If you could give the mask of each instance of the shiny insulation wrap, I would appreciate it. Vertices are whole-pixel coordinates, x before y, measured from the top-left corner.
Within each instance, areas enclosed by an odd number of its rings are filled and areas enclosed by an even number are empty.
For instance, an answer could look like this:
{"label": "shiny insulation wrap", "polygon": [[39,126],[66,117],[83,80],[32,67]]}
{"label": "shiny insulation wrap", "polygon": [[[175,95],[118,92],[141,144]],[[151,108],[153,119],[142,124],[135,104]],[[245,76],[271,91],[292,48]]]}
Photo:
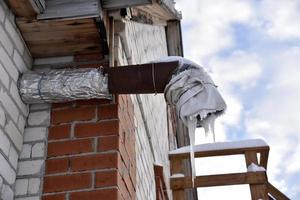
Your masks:
{"label": "shiny insulation wrap", "polygon": [[22,100],[26,103],[30,104],[47,102],[51,103],[64,102],[76,100],[87,99],[111,99],[111,95],[108,90],[108,77],[104,74],[102,69],[98,68],[86,68],[84,69],[61,69],[51,70],[47,72],[32,72],[32,71],[24,73],[19,80],[19,89]]}

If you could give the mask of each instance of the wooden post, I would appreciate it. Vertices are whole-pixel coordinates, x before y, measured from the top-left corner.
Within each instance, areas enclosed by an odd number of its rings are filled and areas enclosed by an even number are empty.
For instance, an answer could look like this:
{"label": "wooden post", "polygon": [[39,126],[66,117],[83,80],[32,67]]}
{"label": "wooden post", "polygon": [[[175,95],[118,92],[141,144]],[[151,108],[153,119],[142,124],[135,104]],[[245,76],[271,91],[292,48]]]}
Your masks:
{"label": "wooden post", "polygon": [[[183,171],[183,160],[179,159],[172,159],[171,162],[171,172],[172,176],[174,174],[181,174],[185,173]],[[185,200],[185,194],[184,189],[179,189],[181,190],[173,190],[173,200]]]}
{"label": "wooden post", "polygon": [[[250,184],[250,188],[252,200],[257,200],[259,199],[268,200],[267,190],[267,186],[264,184]],[[256,165],[258,165],[258,161],[257,156],[255,151],[246,151],[245,154],[246,163],[247,167],[253,163]]]}

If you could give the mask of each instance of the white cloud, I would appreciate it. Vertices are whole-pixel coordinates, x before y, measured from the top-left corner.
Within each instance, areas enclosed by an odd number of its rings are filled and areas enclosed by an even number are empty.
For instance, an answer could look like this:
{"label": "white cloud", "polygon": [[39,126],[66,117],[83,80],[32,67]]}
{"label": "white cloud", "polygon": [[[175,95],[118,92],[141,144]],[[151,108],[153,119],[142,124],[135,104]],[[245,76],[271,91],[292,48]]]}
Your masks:
{"label": "white cloud", "polygon": [[287,39],[292,40],[290,39],[300,38],[300,25],[299,21],[300,17],[300,0],[262,0],[260,6],[260,12],[258,17],[263,21],[263,28],[266,28],[268,34],[273,37],[277,39]]}
{"label": "white cloud", "polygon": [[223,58],[218,57],[214,57],[210,60],[209,65],[212,66],[212,72],[214,75],[215,80],[226,87],[233,85],[239,86],[240,87],[247,88],[255,85],[256,81],[260,76],[262,71],[262,67],[261,67],[259,62],[259,58],[256,54],[252,53],[248,53],[244,51],[238,50],[233,52],[230,56]]}
{"label": "white cloud", "polygon": [[190,58],[196,61],[200,61],[205,59],[209,56],[225,48],[231,47],[234,43],[234,39],[232,35],[232,29],[231,25],[235,23],[248,23],[253,15],[253,12],[250,0],[213,0],[215,1],[207,0],[188,0],[190,1],[178,0],[178,7],[183,13],[183,23],[185,23],[187,29],[184,33],[185,50],[188,54]]}
{"label": "white cloud", "polygon": [[300,177],[300,161],[299,157],[300,149],[300,136],[299,132],[300,128],[300,111],[299,113],[300,91],[299,83],[300,77],[299,65],[300,49],[298,48],[291,48],[274,55],[272,58],[275,64],[267,70],[272,70],[272,76],[270,82],[270,86],[267,88],[266,93],[260,101],[249,113],[246,119],[246,123],[247,131],[250,135],[250,137],[260,137],[265,138],[271,147],[269,165],[269,178],[283,190],[287,190],[287,183],[283,180],[296,176]]}

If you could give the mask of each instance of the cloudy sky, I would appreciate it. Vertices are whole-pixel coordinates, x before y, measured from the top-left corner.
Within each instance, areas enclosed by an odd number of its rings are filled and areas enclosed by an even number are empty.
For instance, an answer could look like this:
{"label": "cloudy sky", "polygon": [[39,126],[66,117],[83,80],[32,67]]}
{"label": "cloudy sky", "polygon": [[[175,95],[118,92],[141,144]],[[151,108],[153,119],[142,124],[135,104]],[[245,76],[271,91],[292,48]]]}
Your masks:
{"label": "cloudy sky", "polygon": [[[218,120],[216,126],[216,140],[221,141],[260,138],[264,139],[271,147],[268,169],[268,177],[271,183],[287,194],[292,199],[300,199],[300,54],[300,0],[177,0],[177,8],[182,11],[183,17],[182,23],[185,57],[197,62],[207,69],[218,86],[228,105],[227,113]],[[244,160],[240,157],[234,157],[229,160],[215,159],[197,160],[197,174],[245,171]],[[229,199],[240,200],[250,199],[248,188],[244,186],[224,187],[199,189],[199,198],[207,200]],[[210,142],[211,138],[204,138],[203,133],[200,129],[197,135],[197,142]]]}

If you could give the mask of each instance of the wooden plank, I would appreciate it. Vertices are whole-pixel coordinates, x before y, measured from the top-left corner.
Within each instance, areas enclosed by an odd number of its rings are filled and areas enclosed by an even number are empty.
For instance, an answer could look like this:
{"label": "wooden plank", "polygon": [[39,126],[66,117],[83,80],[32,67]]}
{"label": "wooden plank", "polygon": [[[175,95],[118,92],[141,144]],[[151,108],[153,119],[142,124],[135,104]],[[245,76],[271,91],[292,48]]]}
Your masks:
{"label": "wooden plank", "polygon": [[[183,162],[179,161],[173,161],[175,162],[171,162],[171,174],[182,174],[184,173],[183,166]],[[185,199],[185,195],[184,188],[179,188],[175,189],[175,187],[172,192],[173,192],[173,200],[183,200]]]}
{"label": "wooden plank", "polygon": [[168,83],[173,72],[178,66],[178,62],[165,62],[163,63],[159,63],[136,65],[132,65],[128,66],[111,68],[107,69],[108,77],[108,86],[110,93],[117,94],[133,94],[158,93],[163,93],[166,85]]}
{"label": "wooden plank", "polygon": [[[195,187],[203,187],[224,186],[230,185],[249,184],[263,184],[267,182],[266,172],[247,172],[245,173],[239,173],[225,174],[213,175],[201,176],[197,176],[194,181]],[[192,182],[191,177],[185,177],[181,178],[171,178],[170,181],[171,189],[174,190],[184,189],[188,188],[192,188]]]}
{"label": "wooden plank", "polygon": [[10,7],[14,13],[17,17],[23,17],[32,18],[36,16],[40,11],[39,10],[36,6],[34,2],[35,1],[27,0],[7,0],[7,2]]}
{"label": "wooden plank", "polygon": [[115,48],[114,39],[115,41],[114,37],[115,33],[114,26],[115,28],[114,21],[114,20],[111,16],[109,19],[109,43],[108,41],[109,49],[109,63],[110,67],[116,66],[115,65]]}
{"label": "wooden plank", "polygon": [[17,18],[17,24],[22,33],[24,39],[30,50],[33,57],[37,58],[42,57],[47,57],[66,56],[80,54],[102,53],[102,44],[97,25],[94,19],[83,19],[61,20],[30,20],[22,18]]}
{"label": "wooden plank", "polygon": [[171,20],[179,20],[182,18],[180,13],[173,7],[175,6],[165,2],[169,2],[169,0],[165,1],[166,0],[158,0],[160,1],[155,0],[153,4],[151,5],[147,5],[139,6],[138,8],[146,12],[147,12],[156,17],[162,19],[166,21]]}
{"label": "wooden plank", "polygon": [[45,11],[41,14],[37,16],[37,19],[41,19],[46,20],[44,19],[74,18],[78,19],[79,18],[93,17],[97,17],[101,15],[100,3],[99,0],[48,0],[47,3],[47,7]]}
{"label": "wooden plank", "polygon": [[[263,199],[263,200],[267,200],[268,196],[267,195],[267,186],[266,184],[250,183],[250,187],[251,195],[252,200]],[[247,167],[253,163],[254,164],[258,165],[257,152],[252,150],[253,151],[246,151],[245,154],[245,158]]]}
{"label": "wooden plank", "polygon": [[131,7],[142,5],[152,4],[152,0],[121,0],[123,1],[117,0],[102,0],[102,8],[105,9],[109,10],[116,9]]}
{"label": "wooden plank", "polygon": [[277,200],[290,200],[290,198],[289,198],[275,187],[270,183],[268,183],[267,186],[268,193],[270,193],[272,197],[273,197]]}
{"label": "wooden plank", "polygon": [[[195,158],[204,157],[222,156],[231,155],[245,154],[246,151],[254,151],[258,153],[268,151],[270,147],[266,146],[261,146],[263,147],[255,147],[241,148],[229,149],[215,150],[199,151],[195,151]],[[188,152],[184,152],[186,153],[170,154],[169,153],[169,157],[171,160],[178,159],[185,159],[190,157],[190,153]]]}
{"label": "wooden plank", "polygon": [[167,36],[168,54],[170,56],[182,56],[183,58],[183,51],[182,40],[181,29],[181,25],[180,21],[176,20],[172,20],[167,22],[166,32]]}
{"label": "wooden plank", "polygon": [[260,166],[262,166],[267,170],[268,159],[269,155],[269,149],[260,153],[260,163],[259,161]]}
{"label": "wooden plank", "polygon": [[62,31],[79,30],[89,28],[96,28],[95,22],[94,19],[82,19],[62,20],[59,21],[55,20],[33,20],[22,18],[18,18],[16,21],[18,25],[22,32],[43,32],[48,31]]}

